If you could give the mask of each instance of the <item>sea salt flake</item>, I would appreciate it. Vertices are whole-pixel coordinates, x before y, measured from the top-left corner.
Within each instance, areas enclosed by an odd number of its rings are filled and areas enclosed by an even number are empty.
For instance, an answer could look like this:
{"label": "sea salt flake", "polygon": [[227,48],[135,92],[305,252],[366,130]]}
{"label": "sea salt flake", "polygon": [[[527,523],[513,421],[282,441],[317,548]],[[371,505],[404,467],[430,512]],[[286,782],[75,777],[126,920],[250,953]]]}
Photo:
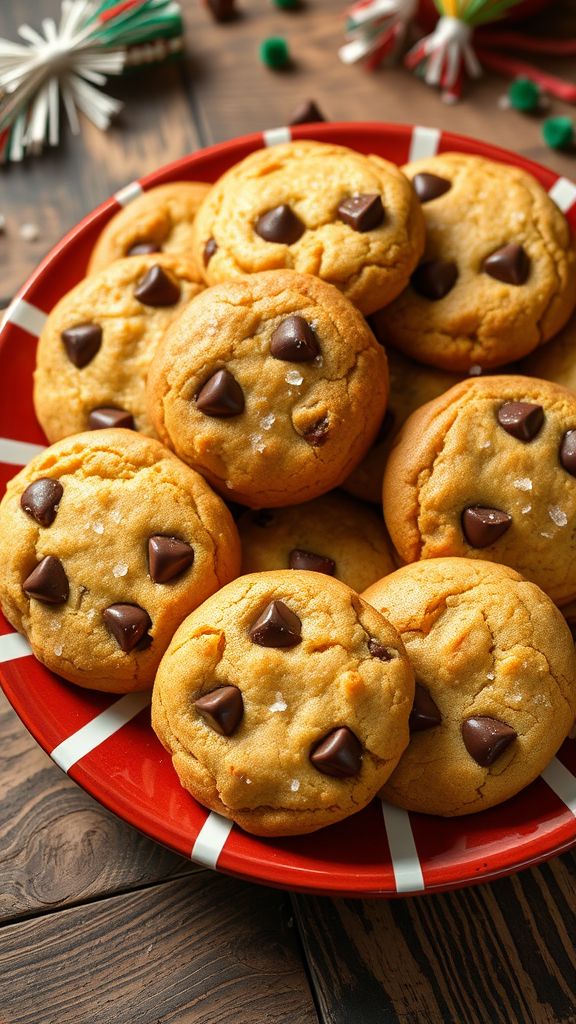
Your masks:
{"label": "sea salt flake", "polygon": [[540,536],[546,539],[551,539],[553,535],[551,533],[544,531],[540,531]]}
{"label": "sea salt flake", "polygon": [[264,416],[263,416],[260,422],[261,427],[265,430],[270,430],[275,422],[276,418],[274,413],[271,412]]}
{"label": "sea salt flake", "polygon": [[54,654],[58,657],[62,656],[63,651],[63,647],[60,645],[56,645],[54,648]]}
{"label": "sea salt flake", "polygon": [[119,525],[122,521],[122,515],[120,511],[116,509],[112,509],[110,513],[112,520]]}
{"label": "sea salt flake", "polygon": [[568,518],[565,512],[557,506],[551,506],[548,510],[549,518],[559,527],[565,527],[568,522]]}
{"label": "sea salt flake", "polygon": [[495,673],[493,672],[487,672],[486,677],[489,680],[494,680],[495,678]]}
{"label": "sea salt flake", "polygon": [[251,434],[249,438],[251,445],[255,451],[261,453],[265,451],[266,445],[263,439],[261,434]]}
{"label": "sea salt flake", "polygon": [[480,441],[479,448],[482,449],[486,449],[491,447],[491,441],[487,439],[481,442]]}
{"label": "sea salt flake", "polygon": [[532,510],[532,506],[531,505],[527,505],[521,508],[521,513],[525,515],[526,514],[527,514]]}
{"label": "sea salt flake", "polygon": [[513,481],[513,486],[517,489],[524,491],[532,491],[533,484],[530,478],[518,478]]}
{"label": "sea salt flake", "polygon": [[92,528],[95,533],[101,536],[104,532],[104,524],[98,521],[92,524]]}
{"label": "sea salt flake", "polygon": [[323,366],[323,362],[324,362],[322,355],[319,355],[315,357],[313,361],[315,366],[319,367],[319,368]]}
{"label": "sea salt flake", "polygon": [[246,785],[250,785],[252,784],[252,780],[249,778],[245,776],[243,780]]}
{"label": "sea salt flake", "polygon": [[88,619],[91,620],[95,619],[96,614],[96,610],[92,608],[88,610],[86,614]]}
{"label": "sea salt flake", "polygon": [[290,788],[292,792],[296,792],[299,790],[300,786],[300,781],[297,779],[292,779],[290,784]]}
{"label": "sea salt flake", "polygon": [[113,568],[112,572],[114,577],[118,578],[126,576],[128,572],[128,564],[125,562],[118,562]]}
{"label": "sea salt flake", "polygon": [[52,631],[58,631],[62,628],[62,624],[60,620],[58,619],[53,619],[51,623],[50,627]]}
{"label": "sea salt flake", "polygon": [[302,384],[304,379],[300,372],[297,370],[292,369],[287,372],[285,376],[285,381],[291,385],[298,386]]}
{"label": "sea salt flake", "polygon": [[282,692],[275,692],[275,702],[269,707],[269,711],[274,712],[282,712],[286,710],[288,706],[283,697]]}
{"label": "sea salt flake", "polygon": [[532,702],[537,705],[539,705],[550,708],[551,704],[548,698],[543,694],[537,694],[532,698]]}

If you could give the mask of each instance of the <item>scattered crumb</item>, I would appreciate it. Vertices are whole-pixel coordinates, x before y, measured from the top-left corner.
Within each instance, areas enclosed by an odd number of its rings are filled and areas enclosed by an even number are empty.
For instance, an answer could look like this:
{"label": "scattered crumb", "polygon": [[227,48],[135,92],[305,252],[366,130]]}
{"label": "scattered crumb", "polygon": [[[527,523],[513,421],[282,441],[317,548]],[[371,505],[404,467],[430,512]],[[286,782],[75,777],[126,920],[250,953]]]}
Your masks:
{"label": "scattered crumb", "polygon": [[19,230],[19,235],[24,241],[31,242],[38,240],[40,234],[38,226],[32,223],[24,223]]}

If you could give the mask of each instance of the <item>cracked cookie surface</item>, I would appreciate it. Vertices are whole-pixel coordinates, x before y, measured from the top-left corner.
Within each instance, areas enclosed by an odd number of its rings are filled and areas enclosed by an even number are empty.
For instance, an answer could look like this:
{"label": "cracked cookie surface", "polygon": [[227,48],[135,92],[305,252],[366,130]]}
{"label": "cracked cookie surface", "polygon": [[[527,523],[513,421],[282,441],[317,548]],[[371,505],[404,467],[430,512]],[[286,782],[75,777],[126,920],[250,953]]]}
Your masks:
{"label": "cracked cookie surface", "polygon": [[145,252],[158,252],[181,257],[189,262],[193,261],[193,225],[199,208],[212,186],[202,182],[171,182],[147,190],[114,215],[104,228],[97,241],[92,252],[88,269],[89,274],[102,270],[117,259]]}
{"label": "cracked cookie surface", "polygon": [[459,384],[412,414],[401,431],[387,463],[384,480],[384,513],[391,539],[405,563],[448,555],[487,559],[509,565],[538,585],[560,606],[576,597],[576,394],[559,385],[535,378],[502,375],[468,380]]}
{"label": "cracked cookie surface", "polygon": [[187,302],[203,290],[203,285],[192,263],[182,258],[160,254],[135,256],[117,261],[107,268],[83,280],[62,298],[49,315],[39,340],[34,378],[34,403],[37,416],[50,442],[90,429],[94,413],[108,426],[130,426],[148,435],[154,435],[146,404],[146,378],[155,351],[167,328],[181,312]]}
{"label": "cracked cookie surface", "polygon": [[366,156],[344,147],[311,141],[299,141],[256,151],[225,173],[203,203],[196,221],[196,257],[210,285],[242,274],[284,268],[315,275],[339,288],[363,313],[370,313],[388,303],[403,290],[424,249],[424,222],[419,203],[409,182],[396,166],[376,156]]}
{"label": "cracked cookie surface", "polygon": [[383,788],[380,796],[408,810],[448,816],[478,812],[508,799],[535,779],[550,761],[570,730],[576,709],[576,658],[571,634],[559,611],[540,589],[509,568],[492,563],[456,558],[444,558],[407,566],[369,588],[362,596],[395,625],[406,647],[416,675],[416,696],[410,720],[411,741],[399,764]]}
{"label": "cracked cookie surface", "polygon": [[4,613],[14,627],[27,636],[38,659],[55,672],[84,687],[120,693],[150,688],[158,664],[177,626],[193,608],[239,572],[239,545],[237,532],[227,508],[203,480],[156,441],[128,430],[100,430],[67,438],[43,452],[10,481],[0,507],[0,556],[4,570],[0,582],[0,602]]}
{"label": "cracked cookie surface", "polygon": [[[420,188],[426,225],[426,247],[421,264],[412,277],[410,286],[382,315],[387,340],[410,356],[449,371],[465,371],[475,364],[491,369],[522,357],[555,335],[568,319],[576,301],[576,251],[567,220],[534,177],[519,168],[460,153],[449,153],[407,164],[403,171]],[[425,187],[431,178],[444,183],[442,191],[432,197]]]}
{"label": "cracked cookie surface", "polygon": [[241,577],[199,607],[179,628],[160,666],[153,689],[152,726],[171,756],[182,785],[205,805],[230,818],[248,831],[262,835],[289,835],[313,831],[363,809],[391,773],[408,741],[408,715],[413,699],[413,672],[397,633],[388,622],[341,582],[312,572],[278,571]]}
{"label": "cracked cookie surface", "polygon": [[373,509],[340,493],[329,493],[310,502],[281,509],[263,509],[244,513],[237,522],[242,548],[242,573],[249,573],[289,568],[321,572],[340,580],[358,592],[394,570],[392,548],[380,515]]}
{"label": "cracked cookie surface", "polygon": [[219,492],[251,507],[297,504],[338,486],[370,446],[384,413],[388,392],[387,358],[360,314],[336,289],[314,277],[286,270],[256,274],[209,288],[194,299],[167,333],[155,357],[148,380],[149,412],[159,437],[187,463],[200,471]]}

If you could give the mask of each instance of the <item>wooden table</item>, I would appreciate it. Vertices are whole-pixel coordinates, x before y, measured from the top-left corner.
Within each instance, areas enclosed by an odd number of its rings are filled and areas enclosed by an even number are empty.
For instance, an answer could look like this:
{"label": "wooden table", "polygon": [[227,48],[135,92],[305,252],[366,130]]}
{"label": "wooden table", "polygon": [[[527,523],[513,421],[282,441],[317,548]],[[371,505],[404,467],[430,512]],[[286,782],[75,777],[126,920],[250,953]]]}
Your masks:
{"label": "wooden table", "polygon": [[[203,870],[155,845],[110,815],[60,772],[32,740],[5,700],[0,701],[0,1024],[315,1024],[415,1024],[523,1022],[576,1022],[576,858],[572,853],[506,880],[442,896],[386,901],[360,901],[294,896],[237,881]],[[313,0],[298,13],[282,13],[263,0],[245,0],[240,21],[216,26],[195,0],[183,0],[187,29],[187,57],[182,62],[149,71],[144,84],[136,74],[112,89],[127,102],[119,124],[105,136],[87,126],[81,139],[66,138],[60,148],[38,160],[0,171],[0,211],[7,219],[6,233],[0,240],[0,298],[9,299],[51,245],[86,212],[127,181],[204,144],[285,122],[298,101],[312,95],[331,119],[404,121],[449,128],[512,147],[570,177],[576,175],[576,157],[549,152],[540,141],[538,121],[497,107],[505,83],[487,76],[458,108],[445,108],[435,94],[401,70],[369,75],[359,68],[344,68],[335,56],[341,36],[340,5],[329,0]],[[0,34],[14,38],[17,24],[57,11],[57,0],[4,0],[0,14]],[[256,54],[260,39],[279,32],[289,39],[296,63],[292,72],[277,75],[259,65]],[[576,34],[576,5],[567,1],[548,11],[536,30]],[[37,241],[23,241],[19,229],[28,222],[38,227]],[[548,64],[569,76],[570,62]]]}

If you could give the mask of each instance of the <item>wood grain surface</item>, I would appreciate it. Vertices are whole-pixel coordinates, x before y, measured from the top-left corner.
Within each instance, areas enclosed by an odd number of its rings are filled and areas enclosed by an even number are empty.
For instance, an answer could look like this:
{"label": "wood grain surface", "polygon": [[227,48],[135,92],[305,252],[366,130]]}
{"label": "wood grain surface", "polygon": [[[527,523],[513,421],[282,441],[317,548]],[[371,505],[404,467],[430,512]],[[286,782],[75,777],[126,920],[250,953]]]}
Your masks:
{"label": "wood grain surface", "polygon": [[[144,838],[108,813],[60,772],[40,750],[2,697],[0,708],[0,1024],[316,1024],[571,1024],[576,1021],[576,855],[568,854],[544,866],[495,883],[442,896],[392,901],[359,901],[290,896],[201,870]],[[539,119],[498,109],[506,82],[491,75],[474,85],[462,105],[447,109],[434,92],[398,68],[369,75],[361,68],[344,68],[335,55],[342,36],[342,5],[331,0],[311,0],[297,12],[281,12],[268,0],[237,0],[241,16],[230,25],[214,25],[200,0],[182,0],[187,29],[186,59],[113,84],[110,91],[125,100],[125,111],[106,136],[88,126],[78,140],[67,133],[59,150],[0,172],[0,212],[7,217],[7,230],[0,238],[0,299],[7,301],[54,242],[89,210],[124,183],[205,144],[286,122],[300,100],[313,96],[330,119],[414,122],[458,131],[507,146],[574,178],[576,157],[550,151],[541,143]],[[60,0],[1,0],[0,35],[14,38],[17,24],[57,12]],[[295,58],[292,71],[274,74],[258,63],[258,43],[270,34],[285,34]],[[534,31],[576,36],[576,0],[549,4]],[[574,78],[573,61],[542,62],[545,67]],[[26,222],[38,226],[38,241],[24,242],[19,231]],[[562,104],[554,102],[553,113],[567,112]]]}

